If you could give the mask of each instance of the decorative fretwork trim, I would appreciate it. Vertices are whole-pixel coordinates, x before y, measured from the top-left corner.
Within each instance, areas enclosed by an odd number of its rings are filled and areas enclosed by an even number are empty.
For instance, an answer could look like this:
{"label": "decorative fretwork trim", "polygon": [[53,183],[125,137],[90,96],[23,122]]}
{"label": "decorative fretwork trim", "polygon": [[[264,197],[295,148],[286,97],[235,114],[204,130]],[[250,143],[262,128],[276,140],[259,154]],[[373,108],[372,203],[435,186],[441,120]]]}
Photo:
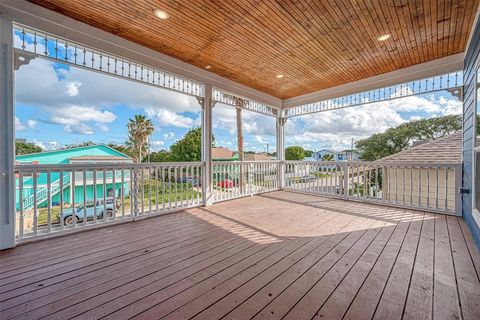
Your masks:
{"label": "decorative fretwork trim", "polygon": [[194,96],[199,97],[205,97],[205,84],[143,64],[139,63],[68,40],[33,28],[17,24],[14,24],[13,32],[14,40],[14,49],[18,52],[27,52],[36,56],[67,64],[147,84]]}

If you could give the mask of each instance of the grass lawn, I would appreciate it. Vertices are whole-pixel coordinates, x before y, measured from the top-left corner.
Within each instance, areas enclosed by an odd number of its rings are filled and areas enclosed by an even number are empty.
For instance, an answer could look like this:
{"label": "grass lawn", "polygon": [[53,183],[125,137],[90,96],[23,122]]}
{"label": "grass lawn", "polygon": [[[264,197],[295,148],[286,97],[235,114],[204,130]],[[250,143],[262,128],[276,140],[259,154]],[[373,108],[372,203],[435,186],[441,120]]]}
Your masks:
{"label": "grass lawn", "polygon": [[[170,187],[167,183],[163,188],[160,184],[156,195],[155,193],[156,189],[153,180],[152,185],[151,194],[149,194],[149,187],[148,182],[144,184],[143,201],[143,205],[145,209],[148,209],[150,204],[152,204],[152,210],[156,206],[158,197],[158,205],[163,207],[163,203],[165,203],[167,208],[169,201],[174,205],[176,200],[179,204],[182,201],[194,201],[198,198],[201,199],[201,192],[196,190],[188,183],[172,183]],[[48,222],[48,208],[38,208],[38,225],[46,225]],[[51,219],[52,223],[59,223],[60,206],[51,207]],[[131,206],[131,199],[127,196],[124,200],[124,212],[130,212]],[[68,205],[65,205],[63,209],[65,213],[73,209]],[[138,202],[139,210],[141,210],[142,198],[139,197]],[[122,207],[117,210],[117,215],[121,215],[122,211]],[[76,204],[76,207],[82,206],[84,202]],[[117,197],[117,202],[121,205],[121,199]],[[175,186],[176,188],[177,194],[175,194]]]}

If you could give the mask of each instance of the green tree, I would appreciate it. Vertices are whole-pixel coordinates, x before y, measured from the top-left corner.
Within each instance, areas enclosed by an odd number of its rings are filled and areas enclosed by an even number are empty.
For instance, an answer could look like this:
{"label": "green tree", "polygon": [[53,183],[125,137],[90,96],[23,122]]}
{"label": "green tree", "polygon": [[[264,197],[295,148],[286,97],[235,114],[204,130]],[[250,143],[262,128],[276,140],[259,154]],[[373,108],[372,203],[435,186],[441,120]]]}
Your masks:
{"label": "green tree", "polygon": [[322,160],[325,161],[332,161],[334,160],[334,156],[331,154],[325,154],[322,156]]}
{"label": "green tree", "polygon": [[127,146],[133,150],[134,158],[137,163],[140,163],[147,151],[148,147],[147,143],[149,138],[153,133],[155,129],[154,128],[152,120],[148,119],[143,115],[135,115],[133,119],[129,119],[127,126],[128,132],[128,137]]}
{"label": "green tree", "polygon": [[310,150],[304,150],[305,157],[312,157],[314,153],[314,151]]}
{"label": "green tree", "polygon": [[15,154],[18,155],[29,154],[34,153],[43,152],[43,149],[40,147],[30,143],[18,142],[16,142],[15,145]]}
{"label": "green tree", "polygon": [[[178,162],[197,161],[201,161],[201,149],[202,131],[200,127],[196,127],[189,130],[182,139],[176,142],[170,147],[171,161]],[[214,141],[214,137],[212,135],[212,142]]]}
{"label": "green tree", "polygon": [[480,115],[477,115],[477,120],[476,125],[477,131],[477,135],[480,135]]}
{"label": "green tree", "polygon": [[94,142],[89,140],[90,141],[80,142],[82,143],[69,144],[65,146],[65,149],[69,149],[83,147],[96,145],[95,144]]}
{"label": "green tree", "polygon": [[166,150],[159,150],[161,151],[151,153],[150,159],[151,157],[151,162],[168,162],[172,161],[172,153]]}
{"label": "green tree", "polygon": [[133,158],[134,157],[134,153],[132,149],[127,146],[123,145],[119,145],[112,143],[108,144],[109,147],[118,151]]}
{"label": "green tree", "polygon": [[290,146],[292,147],[287,147],[285,150],[285,159],[288,160],[303,160],[305,157],[305,153],[304,149],[300,146]]}
{"label": "green tree", "polygon": [[397,153],[406,149],[411,145],[413,141],[429,141],[455,132],[461,129],[461,115],[450,115],[448,116],[425,119],[408,122],[387,130],[383,133],[378,133],[373,135],[369,138],[357,141],[355,147],[360,159],[366,161],[372,161]]}

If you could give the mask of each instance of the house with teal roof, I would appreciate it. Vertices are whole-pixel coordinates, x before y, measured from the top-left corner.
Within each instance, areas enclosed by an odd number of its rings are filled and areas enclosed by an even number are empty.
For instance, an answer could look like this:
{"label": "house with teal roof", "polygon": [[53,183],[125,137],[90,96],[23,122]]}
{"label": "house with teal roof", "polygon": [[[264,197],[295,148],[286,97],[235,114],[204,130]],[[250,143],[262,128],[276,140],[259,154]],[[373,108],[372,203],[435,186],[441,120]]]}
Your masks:
{"label": "house with teal roof", "polygon": [[[86,195],[85,201],[92,201],[95,197],[100,198],[104,196],[113,196],[113,191],[118,197],[122,191],[126,196],[129,192],[130,178],[130,172],[126,170],[116,170],[114,178],[114,172],[100,170],[95,172],[87,170],[85,172],[79,171],[74,173],[53,171],[49,172],[40,171],[36,174],[36,178],[32,175],[28,175],[16,178],[16,208],[20,211],[20,192],[22,191],[23,212],[27,212],[35,207],[35,202],[38,208],[47,206],[49,195],[48,184],[50,180],[50,189],[51,201],[53,205],[59,204],[62,199],[64,204],[83,203]],[[16,165],[29,165],[36,164],[40,165],[53,164],[88,164],[133,163],[133,159],[126,155],[106,145],[92,145],[82,147],[70,148],[16,156]],[[37,186],[36,196],[33,191],[35,183]]]}

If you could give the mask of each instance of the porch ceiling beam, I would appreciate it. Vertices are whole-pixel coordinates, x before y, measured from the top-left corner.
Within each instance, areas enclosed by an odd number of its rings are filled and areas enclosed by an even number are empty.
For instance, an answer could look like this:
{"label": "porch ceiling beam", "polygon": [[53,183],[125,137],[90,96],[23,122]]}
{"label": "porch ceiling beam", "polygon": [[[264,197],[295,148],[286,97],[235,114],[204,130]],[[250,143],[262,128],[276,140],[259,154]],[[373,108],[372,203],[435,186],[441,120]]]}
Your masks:
{"label": "porch ceiling beam", "polygon": [[208,71],[160,53],[91,26],[64,16],[60,14],[22,0],[7,0],[0,3],[0,15],[17,23],[34,27],[46,32],[74,41],[101,51],[114,54],[124,58],[156,68],[218,88],[276,108],[281,108],[282,100],[278,98],[222,77]]}
{"label": "porch ceiling beam", "polygon": [[284,100],[283,107],[285,109],[317,102],[341,97],[390,86],[397,84],[409,82],[458,71],[463,69],[463,65],[464,53],[457,54],[420,64],[383,74],[338,86],[318,91],[304,95]]}

